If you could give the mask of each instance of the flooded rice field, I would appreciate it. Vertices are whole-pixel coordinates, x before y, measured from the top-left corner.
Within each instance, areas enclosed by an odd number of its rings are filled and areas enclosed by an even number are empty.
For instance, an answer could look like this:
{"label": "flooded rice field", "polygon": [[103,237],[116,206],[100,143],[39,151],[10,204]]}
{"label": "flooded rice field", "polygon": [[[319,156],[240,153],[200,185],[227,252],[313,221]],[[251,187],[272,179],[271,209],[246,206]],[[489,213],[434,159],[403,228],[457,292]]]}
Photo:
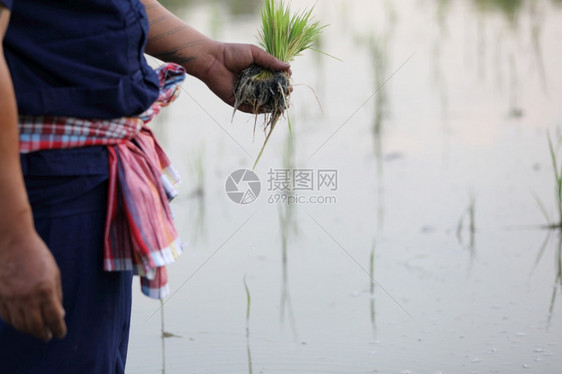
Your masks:
{"label": "flooded rice field", "polygon": [[[177,102],[162,113],[152,127],[183,177],[182,194],[172,203],[178,228],[187,246],[184,255],[168,269],[172,294],[162,305],[135,292],[127,373],[562,373],[562,230],[557,226],[562,208],[556,194],[556,177],[560,173],[562,116],[562,2],[551,0],[292,0],[295,10],[316,4],[315,16],[327,26],[317,48],[336,58],[308,51],[292,64],[294,90],[289,115],[294,134],[291,138],[286,118],[279,123],[254,173],[236,170],[251,168],[264,140],[259,118],[254,138],[254,117],[233,112],[194,78],[188,79]],[[198,29],[215,38],[235,42],[254,42],[258,27],[260,0],[167,1],[163,3]]]}

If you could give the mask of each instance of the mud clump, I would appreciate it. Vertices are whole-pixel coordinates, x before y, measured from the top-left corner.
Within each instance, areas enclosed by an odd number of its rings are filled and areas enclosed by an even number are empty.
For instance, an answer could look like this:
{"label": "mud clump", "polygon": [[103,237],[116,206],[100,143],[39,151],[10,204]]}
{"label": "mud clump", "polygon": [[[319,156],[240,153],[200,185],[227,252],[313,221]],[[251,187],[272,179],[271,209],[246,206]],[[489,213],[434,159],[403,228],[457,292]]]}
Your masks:
{"label": "mud clump", "polygon": [[268,114],[270,115],[266,122],[266,128],[275,124],[272,120],[277,120],[288,107],[288,98],[290,91],[290,80],[289,75],[285,72],[272,72],[264,69],[256,65],[253,65],[243,71],[235,82],[234,88],[235,102],[234,108],[237,109],[242,106],[248,107],[253,114]]}
{"label": "mud clump", "polygon": [[254,170],[278,121],[288,107],[289,106],[288,97],[290,93],[290,75],[285,72],[275,72],[264,69],[256,65],[252,65],[243,71],[236,80],[234,86],[234,93],[235,99],[234,112],[241,107],[248,110],[256,116],[256,121],[254,124],[254,135],[258,116],[258,114],[265,114],[264,123],[265,141],[254,163]]}

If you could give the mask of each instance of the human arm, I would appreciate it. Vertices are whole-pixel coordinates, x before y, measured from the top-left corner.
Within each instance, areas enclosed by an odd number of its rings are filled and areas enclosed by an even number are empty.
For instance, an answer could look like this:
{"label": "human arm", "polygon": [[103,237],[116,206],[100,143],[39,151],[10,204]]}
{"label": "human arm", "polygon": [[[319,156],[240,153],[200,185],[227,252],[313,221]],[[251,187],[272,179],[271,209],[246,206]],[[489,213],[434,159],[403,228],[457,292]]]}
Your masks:
{"label": "human arm", "polygon": [[256,46],[247,44],[223,43],[210,39],[181,20],[166,9],[156,0],[141,0],[145,6],[150,25],[146,53],[165,61],[178,63],[186,69],[187,73],[196,77],[203,81],[217,96],[230,105],[234,105],[234,82],[237,75],[243,70],[253,64],[259,65],[264,68],[276,71],[289,71],[290,65],[280,61]]}
{"label": "human arm", "polygon": [[10,74],[4,56],[2,43],[11,13],[0,4],[0,114],[0,202],[0,316],[4,321],[20,331],[47,341],[53,336],[62,338],[66,333],[62,303],[62,294],[59,270],[51,253],[35,231],[31,210],[28,200],[21,170],[18,145],[17,114],[16,100]]}

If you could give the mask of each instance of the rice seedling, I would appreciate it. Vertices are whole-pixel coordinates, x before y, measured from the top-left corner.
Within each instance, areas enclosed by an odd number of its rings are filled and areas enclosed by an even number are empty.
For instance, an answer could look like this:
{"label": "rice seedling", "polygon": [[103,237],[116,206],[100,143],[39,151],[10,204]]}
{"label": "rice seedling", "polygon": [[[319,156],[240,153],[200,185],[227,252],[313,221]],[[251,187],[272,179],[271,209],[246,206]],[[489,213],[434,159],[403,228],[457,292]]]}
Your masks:
{"label": "rice seedling", "polygon": [[562,229],[562,163],[558,166],[558,161],[554,146],[550,135],[547,131],[547,136],[550,156],[552,164],[552,168],[554,179],[556,210],[557,217],[555,221],[551,219],[547,209],[540,199],[535,195],[535,199],[547,222],[546,229]]}
{"label": "rice seedling", "polygon": [[[295,318],[292,305],[289,281],[289,254],[288,250],[291,237],[298,234],[297,219],[295,210],[296,206],[293,204],[278,204],[278,217],[280,226],[281,248],[281,274],[282,278],[281,287],[280,310],[280,322],[283,326],[287,314],[289,322],[295,341],[298,341],[298,337]],[[283,169],[288,170],[294,170],[295,166],[295,152],[296,148],[294,135],[288,132],[283,150]],[[287,196],[294,197],[294,191],[289,191]]]}
{"label": "rice seedling", "polygon": [[[324,27],[314,20],[312,14],[313,8],[292,14],[288,5],[282,0],[265,0],[261,13],[262,26],[258,36],[258,42],[267,52],[284,62],[290,62],[304,51],[308,49],[314,49],[313,44],[318,38]],[[253,64],[242,72],[235,82],[234,88],[235,102],[234,106],[235,110],[242,106],[248,107],[254,115],[265,114],[264,124],[264,130],[266,138],[254,164],[253,168],[255,168],[278,121],[289,105],[290,85],[290,76],[288,72],[273,72]]]}
{"label": "rice seedling", "polygon": [[555,235],[556,244],[555,261],[556,271],[547,319],[547,328],[550,328],[557,294],[562,291],[562,163],[559,163],[556,152],[556,148],[560,143],[554,144],[549,132],[547,132],[547,138],[554,179],[556,210],[557,217],[552,219],[546,207],[536,194],[535,199],[538,206],[545,218],[547,223],[540,227],[548,230],[547,234],[538,251],[531,274],[537,268],[552,238],[552,235]]}
{"label": "rice seedling", "polygon": [[[562,293],[562,234],[558,232],[558,240],[556,244],[555,261],[555,265],[556,269],[554,282],[552,286],[552,291],[550,303],[548,311],[547,320],[547,328],[551,328],[551,323],[554,312],[556,297],[559,292]],[[541,258],[537,258],[537,262],[535,264],[535,268],[538,264],[538,260]],[[542,252],[544,249],[544,244],[541,250]],[[547,236],[548,241],[549,236]],[[539,254],[542,256],[542,253]]]}
{"label": "rice seedling", "polygon": [[188,215],[192,218],[193,222],[191,233],[192,235],[191,239],[192,243],[196,243],[200,239],[205,239],[207,234],[206,223],[206,209],[205,182],[207,169],[205,165],[205,146],[203,145],[194,152],[188,157],[188,168],[190,176],[189,181],[190,181],[191,191],[186,197],[193,200],[189,202],[190,208],[181,213]]}
{"label": "rice seedling", "polygon": [[165,334],[164,309],[164,304],[162,300],[160,300],[161,314],[161,341],[162,347],[161,345],[162,361],[162,374],[166,373],[166,353],[165,338],[166,338]]}
{"label": "rice seedling", "polygon": [[249,374],[252,374],[253,370],[252,360],[251,356],[250,337],[250,329],[249,324],[250,320],[251,300],[251,296],[249,288],[246,281],[246,275],[244,275],[243,280],[246,296],[247,305],[246,312],[246,342],[247,354],[248,362]]}
{"label": "rice seedling", "polygon": [[189,196],[199,198],[203,197],[205,190],[204,191],[206,169],[204,164],[205,160],[205,149],[204,144],[195,152],[189,156],[188,161],[188,165],[192,181],[194,186]]}
{"label": "rice seedling", "polygon": [[180,337],[182,336],[178,335],[165,331],[165,321],[164,302],[161,298],[160,302],[161,320],[161,343],[162,365],[162,373],[166,373],[166,346],[165,342],[166,338],[175,337]]}
{"label": "rice seedling", "polygon": [[178,337],[182,337],[179,335],[177,335],[173,333],[165,331],[165,319],[164,304],[165,304],[163,300],[160,300],[161,321],[161,337],[163,338]]}
{"label": "rice seedling", "polygon": [[375,271],[375,251],[376,245],[374,242],[372,248],[370,255],[369,264],[370,286],[370,318],[374,337],[376,334],[376,319],[375,298],[375,277],[374,279]]}
{"label": "rice seedling", "polygon": [[246,294],[247,301],[246,316],[246,336],[249,337],[249,323],[250,319],[251,303],[251,296],[249,288],[246,281],[246,274],[243,278],[243,282]]}
{"label": "rice seedling", "polygon": [[375,247],[377,246],[373,243],[372,249],[370,255],[369,265],[370,283],[370,292],[371,296],[374,296],[374,290],[375,284],[374,279],[375,251]]}
{"label": "rice seedling", "polygon": [[[469,201],[468,205],[461,215],[458,222],[456,232],[457,239],[460,245],[464,247],[469,251],[470,258],[469,269],[470,273],[476,254],[475,245],[475,239],[476,227],[475,222],[476,202],[476,198],[473,191],[469,191]],[[468,230],[468,243],[465,244],[462,233],[465,225],[465,219],[468,219],[467,232]]]}
{"label": "rice seedling", "polygon": [[473,246],[474,242],[474,237],[476,229],[475,226],[475,209],[476,199],[474,193],[471,191],[469,195],[469,202],[468,207],[464,210],[459,219],[456,232],[459,242],[462,242],[462,232],[464,225],[465,218],[468,216],[468,228],[470,235],[470,246]]}

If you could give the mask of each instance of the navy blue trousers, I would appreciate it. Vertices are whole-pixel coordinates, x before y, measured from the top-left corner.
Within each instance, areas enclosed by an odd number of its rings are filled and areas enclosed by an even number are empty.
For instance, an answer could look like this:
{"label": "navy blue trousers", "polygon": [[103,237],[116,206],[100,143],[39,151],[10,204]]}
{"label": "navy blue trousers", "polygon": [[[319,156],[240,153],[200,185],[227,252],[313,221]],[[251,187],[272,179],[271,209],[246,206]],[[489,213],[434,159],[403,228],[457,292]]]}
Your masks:
{"label": "navy blue trousers", "polygon": [[0,320],[0,372],[8,374],[77,374],[107,374],[124,372],[127,350],[130,321],[132,272],[103,272],[103,237],[107,197],[108,164],[106,147],[89,147],[80,149],[40,151],[22,155],[21,160],[27,189],[33,212],[36,229],[54,255],[61,272],[64,304],[68,334],[62,341],[55,338],[47,344],[32,337],[18,332]]}

